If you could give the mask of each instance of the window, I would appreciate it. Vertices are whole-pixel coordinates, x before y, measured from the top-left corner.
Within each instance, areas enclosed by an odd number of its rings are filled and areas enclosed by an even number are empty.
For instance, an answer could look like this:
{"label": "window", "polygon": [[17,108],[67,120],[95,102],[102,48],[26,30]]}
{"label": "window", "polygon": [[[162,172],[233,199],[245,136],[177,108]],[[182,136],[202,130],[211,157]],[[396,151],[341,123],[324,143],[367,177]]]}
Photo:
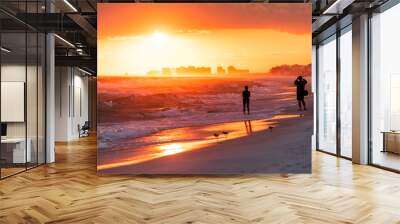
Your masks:
{"label": "window", "polygon": [[371,96],[370,100],[371,138],[372,143],[371,152],[371,158],[373,164],[393,169],[400,170],[400,105],[399,101],[400,91],[400,65],[398,55],[400,51],[400,34],[396,28],[400,19],[400,5],[397,5],[379,14],[374,15],[371,19],[371,53],[371,64],[372,68],[371,75]]}
{"label": "window", "polygon": [[351,25],[349,27],[343,30],[340,37],[340,88],[340,94],[339,92],[340,100],[340,154],[345,157],[352,158],[352,38]]}
{"label": "window", "polygon": [[319,45],[318,52],[318,97],[317,101],[318,107],[318,149],[321,150],[332,153],[336,153],[336,90],[336,75],[337,77],[336,68],[336,36],[333,36],[326,41]]}

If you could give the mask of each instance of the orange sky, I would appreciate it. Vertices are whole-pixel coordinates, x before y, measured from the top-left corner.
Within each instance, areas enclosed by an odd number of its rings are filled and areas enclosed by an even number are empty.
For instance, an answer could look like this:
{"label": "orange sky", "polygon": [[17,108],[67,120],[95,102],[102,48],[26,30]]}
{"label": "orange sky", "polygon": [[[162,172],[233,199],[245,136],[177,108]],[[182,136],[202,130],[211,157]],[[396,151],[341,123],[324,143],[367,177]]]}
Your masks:
{"label": "orange sky", "polygon": [[114,4],[100,3],[98,7],[98,63],[100,75],[116,75],[129,74],[142,75],[151,70],[158,70],[164,67],[193,66],[210,66],[215,70],[216,66],[224,66],[233,65],[237,67],[249,69],[253,72],[267,72],[271,67],[283,64],[309,64],[311,60],[311,4],[281,4],[247,3],[243,4],[231,3],[227,4],[223,3],[213,4],[198,3],[186,4],[168,3]]}

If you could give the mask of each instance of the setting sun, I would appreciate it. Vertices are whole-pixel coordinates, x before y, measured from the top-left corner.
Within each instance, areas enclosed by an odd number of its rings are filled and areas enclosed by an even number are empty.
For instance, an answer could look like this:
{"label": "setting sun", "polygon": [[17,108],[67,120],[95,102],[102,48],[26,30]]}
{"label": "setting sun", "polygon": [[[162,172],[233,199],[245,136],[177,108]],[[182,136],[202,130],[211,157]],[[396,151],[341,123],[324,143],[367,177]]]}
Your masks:
{"label": "setting sun", "polygon": [[168,38],[168,37],[169,36],[164,33],[158,32],[154,32],[151,37],[154,42],[159,43],[163,43],[167,42]]}

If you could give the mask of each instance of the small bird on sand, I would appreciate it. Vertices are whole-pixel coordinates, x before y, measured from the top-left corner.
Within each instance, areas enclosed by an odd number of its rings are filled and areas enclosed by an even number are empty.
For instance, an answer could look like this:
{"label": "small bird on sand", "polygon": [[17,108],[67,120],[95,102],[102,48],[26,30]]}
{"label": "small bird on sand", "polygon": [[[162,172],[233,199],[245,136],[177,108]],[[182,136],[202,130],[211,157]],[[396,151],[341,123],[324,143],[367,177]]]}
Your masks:
{"label": "small bird on sand", "polygon": [[217,133],[212,134],[217,138],[219,137],[219,134]]}
{"label": "small bird on sand", "polygon": [[224,131],[222,132],[225,136],[226,138],[229,133],[228,131]]}
{"label": "small bird on sand", "polygon": [[268,127],[271,132],[272,132],[272,129],[276,126],[270,126]]}

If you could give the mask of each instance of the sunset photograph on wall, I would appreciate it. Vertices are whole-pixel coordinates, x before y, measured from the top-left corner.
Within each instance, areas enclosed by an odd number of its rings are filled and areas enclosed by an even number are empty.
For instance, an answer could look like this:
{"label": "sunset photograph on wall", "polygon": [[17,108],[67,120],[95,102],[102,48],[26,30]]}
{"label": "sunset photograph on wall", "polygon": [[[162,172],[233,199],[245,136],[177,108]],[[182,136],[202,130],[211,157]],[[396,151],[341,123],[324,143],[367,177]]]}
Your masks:
{"label": "sunset photograph on wall", "polygon": [[97,157],[97,174],[241,174],[264,173],[311,173],[311,140],[313,132],[313,98],[311,72],[311,4],[257,3],[247,4],[243,3],[122,3],[116,4],[98,3],[98,49],[97,108],[98,112]]}

